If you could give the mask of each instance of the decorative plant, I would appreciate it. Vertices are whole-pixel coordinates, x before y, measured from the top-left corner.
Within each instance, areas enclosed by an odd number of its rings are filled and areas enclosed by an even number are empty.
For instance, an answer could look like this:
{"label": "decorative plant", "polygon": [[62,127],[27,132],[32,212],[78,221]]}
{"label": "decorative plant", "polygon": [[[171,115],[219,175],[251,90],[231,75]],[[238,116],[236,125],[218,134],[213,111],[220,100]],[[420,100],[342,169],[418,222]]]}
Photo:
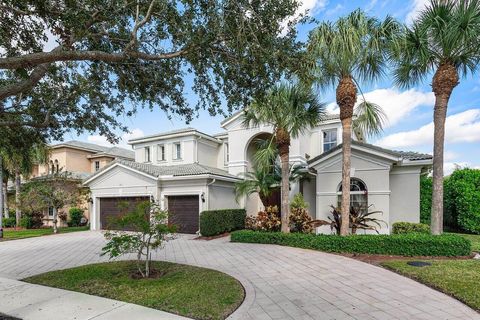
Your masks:
{"label": "decorative plant", "polygon": [[296,232],[309,233],[313,231],[313,226],[309,223],[313,220],[307,210],[309,205],[304,199],[302,193],[296,194],[291,202],[290,209],[290,232]]}
{"label": "decorative plant", "polygon": [[382,223],[388,226],[388,224],[382,220],[370,216],[377,214],[383,214],[383,211],[367,211],[373,205],[369,205],[364,211],[360,208],[356,208],[352,206],[350,209],[350,226],[352,234],[356,234],[357,229],[371,230],[375,231],[378,235],[379,231],[376,229],[382,227]]}
{"label": "decorative plant", "polygon": [[135,253],[137,257],[137,268],[140,275],[144,278],[148,278],[151,273],[151,252],[162,248],[167,241],[173,238],[176,229],[175,225],[168,224],[168,212],[160,209],[158,205],[146,201],[138,204],[133,211],[128,212],[128,208],[124,208],[125,214],[110,221],[113,226],[123,229],[127,227],[132,230],[131,232],[123,231],[109,231],[105,233],[105,238],[109,241],[102,249],[101,255],[109,255],[110,259],[126,254]]}
{"label": "decorative plant", "polygon": [[[368,208],[372,206],[368,206],[367,210],[362,210],[358,208],[350,207],[349,227],[351,228],[351,233],[355,234],[358,229],[370,230],[374,230],[378,235],[377,225],[380,229],[382,223],[388,226],[388,224],[383,220],[371,217],[371,215],[378,214],[378,213],[383,214],[383,211],[372,211],[368,212]],[[309,223],[313,228],[325,225],[329,225],[333,233],[334,229],[337,235],[340,235],[341,225],[342,221],[341,216],[341,209],[332,205],[330,207],[332,208],[331,215],[327,217],[329,221],[323,220],[314,220]]]}
{"label": "decorative plant", "polygon": [[245,221],[245,225],[247,229],[262,231],[268,231],[270,232],[279,231],[281,226],[280,214],[277,206],[268,206],[265,210],[258,212],[257,217],[251,216],[247,216]]}

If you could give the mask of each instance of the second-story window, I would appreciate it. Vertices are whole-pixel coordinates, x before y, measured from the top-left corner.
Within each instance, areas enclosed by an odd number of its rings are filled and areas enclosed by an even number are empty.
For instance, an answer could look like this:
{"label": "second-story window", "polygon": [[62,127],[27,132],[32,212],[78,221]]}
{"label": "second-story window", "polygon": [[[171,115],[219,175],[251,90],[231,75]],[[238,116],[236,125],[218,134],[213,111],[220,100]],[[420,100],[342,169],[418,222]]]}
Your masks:
{"label": "second-story window", "polygon": [[157,150],[157,160],[160,161],[164,161],[166,160],[165,147],[164,145],[158,145]]}
{"label": "second-story window", "polygon": [[173,158],[174,160],[178,160],[182,158],[181,153],[181,143],[174,143],[173,146],[174,146],[173,151]]}
{"label": "second-story window", "polygon": [[337,146],[337,129],[332,129],[328,130],[324,130],[323,133],[323,152],[326,152],[333,148]]}
{"label": "second-story window", "polygon": [[151,162],[150,149],[150,147],[145,147],[144,151],[145,153],[145,159],[144,157],[145,161],[143,162]]}
{"label": "second-story window", "polygon": [[100,161],[95,161],[95,171],[99,171],[100,167]]}
{"label": "second-story window", "polygon": [[226,143],[224,145],[224,152],[225,150],[224,157],[224,162],[226,166],[229,162],[229,145],[230,144]]}

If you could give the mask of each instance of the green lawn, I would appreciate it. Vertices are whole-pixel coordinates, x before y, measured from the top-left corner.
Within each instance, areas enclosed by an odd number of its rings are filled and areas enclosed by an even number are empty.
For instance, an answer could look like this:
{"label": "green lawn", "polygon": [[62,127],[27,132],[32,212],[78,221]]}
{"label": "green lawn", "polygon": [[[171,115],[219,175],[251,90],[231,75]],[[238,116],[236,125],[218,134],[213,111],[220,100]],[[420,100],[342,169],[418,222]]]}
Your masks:
{"label": "green lawn", "polygon": [[473,251],[480,252],[480,235],[468,234],[454,233],[461,236],[471,241]]}
{"label": "green lawn", "polygon": [[232,277],[214,270],[165,262],[153,262],[153,268],[164,273],[161,277],[154,279],[134,279],[130,276],[136,269],[135,263],[131,260],[126,262],[113,262],[89,265],[65,270],[55,271],[24,279],[26,282],[61,288],[114,299],[161,310],[197,319],[224,319],[242,303],[244,296],[244,290],[240,283]]}
{"label": "green lawn", "polygon": [[415,267],[407,265],[407,261],[393,261],[383,262],[382,265],[392,270],[415,279],[421,282],[453,296],[476,310],[480,310],[480,260],[428,260],[433,265],[424,267]]}
{"label": "green lawn", "polygon": [[[42,228],[40,229],[36,229],[14,230],[4,230],[4,236],[3,240],[15,240],[19,239],[49,235],[53,234],[53,228]],[[90,229],[87,225],[82,227],[69,227],[59,228],[59,233],[66,233],[80,231],[85,231]]]}

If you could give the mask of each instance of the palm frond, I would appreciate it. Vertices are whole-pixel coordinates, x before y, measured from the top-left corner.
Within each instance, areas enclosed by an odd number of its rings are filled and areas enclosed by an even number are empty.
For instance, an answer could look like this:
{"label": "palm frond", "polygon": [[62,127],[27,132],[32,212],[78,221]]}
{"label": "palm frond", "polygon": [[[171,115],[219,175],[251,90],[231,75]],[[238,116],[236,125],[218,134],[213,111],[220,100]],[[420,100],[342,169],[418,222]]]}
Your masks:
{"label": "palm frond", "polygon": [[356,134],[358,132],[362,135],[368,137],[376,136],[382,133],[384,127],[387,122],[387,116],[383,109],[378,105],[364,100],[359,104],[355,108],[355,118],[353,121],[353,129]]}

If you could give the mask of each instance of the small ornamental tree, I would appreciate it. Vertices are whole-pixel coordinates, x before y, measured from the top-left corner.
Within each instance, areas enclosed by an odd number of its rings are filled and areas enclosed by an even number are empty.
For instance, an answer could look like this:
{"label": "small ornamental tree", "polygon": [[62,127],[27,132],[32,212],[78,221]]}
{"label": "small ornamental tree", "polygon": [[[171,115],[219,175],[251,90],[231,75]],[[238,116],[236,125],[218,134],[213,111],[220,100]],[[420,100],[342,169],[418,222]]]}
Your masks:
{"label": "small ornamental tree", "polygon": [[168,223],[168,212],[160,209],[158,205],[147,201],[139,204],[130,212],[127,206],[118,209],[126,212],[121,217],[112,219],[110,224],[120,229],[128,229],[133,231],[106,231],[105,238],[109,241],[102,249],[101,255],[109,255],[110,259],[118,257],[125,254],[134,253],[137,255],[137,268],[140,275],[144,278],[149,278],[151,271],[151,252],[162,248],[165,242],[172,239],[176,230],[176,226]]}

